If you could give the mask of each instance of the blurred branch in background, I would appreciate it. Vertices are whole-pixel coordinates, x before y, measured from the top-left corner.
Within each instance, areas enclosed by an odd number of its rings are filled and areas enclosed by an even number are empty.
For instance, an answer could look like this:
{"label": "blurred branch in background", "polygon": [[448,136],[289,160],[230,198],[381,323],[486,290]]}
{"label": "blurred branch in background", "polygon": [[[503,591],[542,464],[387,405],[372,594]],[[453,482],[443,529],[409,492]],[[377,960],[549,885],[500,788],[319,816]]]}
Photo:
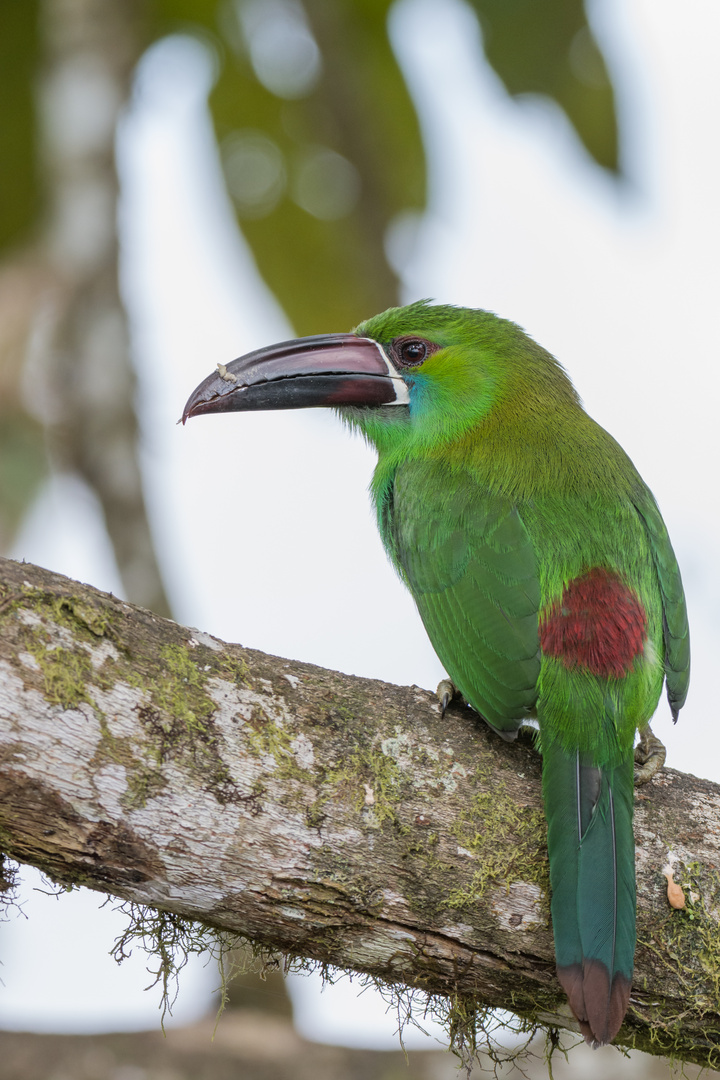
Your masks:
{"label": "blurred branch in background", "polygon": [[[0,1047],[4,1080],[45,1080],[49,1077],[71,1077],[86,1080],[264,1080],[446,1080],[458,1080],[457,1063],[445,1050],[413,1052],[349,1049],[310,1042],[300,1037],[286,1019],[244,1009],[228,1011],[217,1026],[214,1017],[181,1029],[98,1035],[29,1035],[25,1033],[0,1032]],[[658,1062],[657,1080],[664,1080],[667,1068]],[[547,1077],[546,1065],[539,1059],[538,1077]],[[694,1080],[698,1070],[692,1069],[686,1075]]]}
{"label": "blurred branch in background", "polygon": [[[4,1064],[4,1080],[45,1080],[49,1077],[74,1077],[95,1080],[312,1080],[465,1080],[466,1073],[458,1070],[457,1060],[444,1050],[386,1051],[329,1046],[303,1039],[283,1019],[243,1009],[226,1012],[216,1027],[214,1018],[166,1033],[153,1031],[99,1035],[33,1035],[0,1031],[0,1055]],[[614,1048],[603,1048],[591,1056],[579,1047],[567,1056],[555,1053],[550,1074],[542,1038],[531,1045],[532,1056],[498,1062],[483,1053],[472,1073],[473,1080],[492,1077],[496,1080],[575,1080],[606,1080],[620,1069],[629,1080],[712,1080],[718,1073],[682,1062],[673,1070],[666,1060],[631,1050],[620,1059]]]}
{"label": "blurred branch in background", "polygon": [[[169,611],[146,516],[139,462],[134,373],[131,362],[127,322],[118,287],[117,182],[114,147],[116,125],[128,96],[133,69],[144,46],[139,17],[142,5],[121,0],[46,0],[38,6],[28,5],[35,15],[32,36],[16,4],[12,14],[21,25],[27,47],[35,49],[36,63],[31,84],[37,106],[34,162],[25,161],[36,177],[41,213],[32,224],[25,246],[18,246],[2,268],[0,305],[11,308],[13,317],[0,338],[0,363],[9,392],[3,399],[3,487],[11,496],[1,504],[2,538],[6,545],[43,478],[41,446],[45,443],[53,470],[81,475],[100,500],[125,591],[138,603],[165,614]],[[5,235],[20,240],[11,228],[10,207],[5,206]]]}

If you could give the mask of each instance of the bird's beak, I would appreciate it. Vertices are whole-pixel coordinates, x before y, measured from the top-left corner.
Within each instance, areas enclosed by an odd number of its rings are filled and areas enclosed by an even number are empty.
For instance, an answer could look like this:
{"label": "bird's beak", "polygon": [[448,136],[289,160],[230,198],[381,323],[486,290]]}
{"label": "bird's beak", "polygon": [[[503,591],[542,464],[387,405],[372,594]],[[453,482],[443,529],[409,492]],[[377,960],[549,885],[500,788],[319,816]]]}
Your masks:
{"label": "bird's beak", "polygon": [[291,409],[318,406],[374,406],[409,403],[407,386],[378,343],[371,339],[348,334],[332,334],[296,339],[252,352],[233,361],[226,366],[221,365],[196,388],[185,405],[182,422],[195,415],[230,411]]}

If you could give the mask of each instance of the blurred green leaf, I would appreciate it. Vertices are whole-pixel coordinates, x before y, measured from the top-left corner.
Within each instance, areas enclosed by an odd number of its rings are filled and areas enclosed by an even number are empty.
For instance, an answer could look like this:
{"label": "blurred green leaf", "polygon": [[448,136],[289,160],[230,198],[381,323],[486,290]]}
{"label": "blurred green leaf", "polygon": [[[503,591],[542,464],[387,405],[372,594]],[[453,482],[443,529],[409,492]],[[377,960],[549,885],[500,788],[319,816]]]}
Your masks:
{"label": "blurred green leaf", "polygon": [[38,0],[3,0],[0,22],[0,249],[21,241],[36,221],[39,211],[38,165],[36,155],[35,81],[37,74],[39,48],[38,33]]}
{"label": "blurred green leaf", "polygon": [[403,211],[423,209],[425,194],[425,161],[416,114],[387,37],[388,0],[304,0],[244,0],[219,6],[216,21],[208,17],[208,5],[200,0],[161,0],[162,12],[178,26],[194,22],[214,36],[221,67],[210,103],[230,188],[243,232],[251,246],[260,271],[300,333],[349,328],[367,315],[397,302],[397,279],[386,258],[385,241],[388,225]]}
{"label": "blurred green leaf", "polygon": [[619,172],[617,125],[614,94],[604,59],[590,29],[582,0],[468,0],[481,21],[486,57],[512,96],[537,93],[548,95],[564,110],[585,147],[598,164],[615,173]]}

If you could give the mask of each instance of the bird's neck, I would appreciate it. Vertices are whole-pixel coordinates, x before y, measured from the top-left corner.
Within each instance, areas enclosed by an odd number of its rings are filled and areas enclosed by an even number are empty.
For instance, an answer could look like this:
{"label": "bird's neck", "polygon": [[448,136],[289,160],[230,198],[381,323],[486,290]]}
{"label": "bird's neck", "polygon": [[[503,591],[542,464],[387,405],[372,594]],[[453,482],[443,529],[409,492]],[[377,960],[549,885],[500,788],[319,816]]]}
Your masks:
{"label": "bird's neck", "polygon": [[460,471],[473,477],[484,489],[522,501],[545,495],[561,496],[570,495],[595,496],[605,492],[631,491],[638,478],[630,460],[615,440],[576,404],[559,403],[554,407],[533,408],[510,399],[499,405],[473,429],[450,441],[425,442],[400,431],[384,432],[380,440],[372,439],[378,451],[378,463],[371,488],[377,504],[382,504],[398,469],[407,461],[420,460],[433,461],[450,474]]}

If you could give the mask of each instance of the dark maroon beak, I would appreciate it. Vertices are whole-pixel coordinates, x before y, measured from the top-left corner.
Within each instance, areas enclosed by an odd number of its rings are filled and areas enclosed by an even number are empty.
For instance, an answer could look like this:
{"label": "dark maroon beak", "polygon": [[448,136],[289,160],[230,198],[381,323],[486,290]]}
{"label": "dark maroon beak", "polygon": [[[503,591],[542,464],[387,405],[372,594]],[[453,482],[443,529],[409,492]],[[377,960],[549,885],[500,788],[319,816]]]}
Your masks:
{"label": "dark maroon beak", "polygon": [[219,364],[216,372],[206,378],[191,395],[184,408],[182,422],[195,415],[232,411],[290,409],[320,406],[408,404],[407,386],[376,341],[351,334],[332,334],[296,339],[252,352],[224,366]]}

